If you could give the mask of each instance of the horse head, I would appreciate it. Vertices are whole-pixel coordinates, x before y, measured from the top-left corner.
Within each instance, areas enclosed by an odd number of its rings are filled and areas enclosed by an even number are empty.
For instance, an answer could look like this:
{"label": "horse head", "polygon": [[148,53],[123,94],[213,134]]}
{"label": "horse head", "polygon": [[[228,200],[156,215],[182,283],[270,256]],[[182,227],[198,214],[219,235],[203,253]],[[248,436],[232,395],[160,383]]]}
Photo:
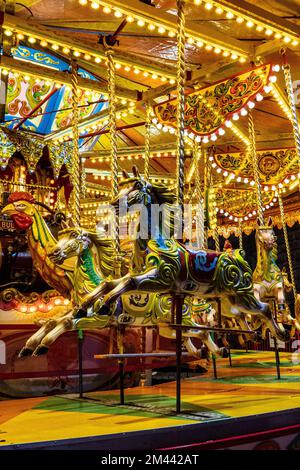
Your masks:
{"label": "horse head", "polygon": [[127,172],[123,170],[123,181],[120,182],[120,190],[118,196],[111,202],[117,211],[121,204],[125,204],[126,208],[130,208],[134,205],[142,204],[146,206],[153,204],[162,204],[167,203],[172,205],[175,201],[175,196],[168,186],[157,183],[146,182],[140,174],[138,169],[134,166],[132,169],[133,176],[130,176]]}
{"label": "horse head", "polygon": [[85,249],[91,244],[91,240],[87,231],[79,227],[67,227],[59,232],[59,239],[57,243],[49,254],[49,258],[56,264],[62,264],[66,259],[71,258],[75,256],[80,256]]}
{"label": "horse head", "polygon": [[274,249],[276,245],[276,242],[277,238],[274,232],[273,225],[271,217],[269,217],[267,225],[261,225],[258,219],[258,224],[256,232],[256,239],[259,244],[268,252]]}

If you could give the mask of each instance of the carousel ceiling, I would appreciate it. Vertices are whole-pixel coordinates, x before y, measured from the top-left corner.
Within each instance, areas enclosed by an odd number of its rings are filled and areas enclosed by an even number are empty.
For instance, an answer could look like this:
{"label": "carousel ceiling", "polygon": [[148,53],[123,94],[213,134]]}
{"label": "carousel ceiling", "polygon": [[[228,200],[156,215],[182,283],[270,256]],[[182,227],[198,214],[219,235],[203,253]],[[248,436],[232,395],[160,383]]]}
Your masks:
{"label": "carousel ceiling", "polygon": [[[174,123],[176,104],[176,71],[177,49],[175,0],[109,0],[24,0],[20,3],[7,0],[3,21],[3,54],[1,58],[1,92],[6,106],[1,111],[3,125],[13,132],[22,133],[43,147],[68,148],[72,143],[72,120],[70,59],[76,59],[79,69],[79,146],[90,184],[110,187],[109,160],[110,141],[107,128],[109,107],[105,53],[102,43],[110,35],[116,36],[114,59],[116,66],[117,132],[120,173],[122,168],[130,170],[133,162],[143,171],[145,132],[145,103],[150,102],[155,112],[151,128],[151,147],[150,174],[158,180],[174,181],[176,169]],[[241,216],[253,212],[252,195],[239,213],[235,203],[241,199],[239,191],[247,189],[254,194],[252,185],[253,175],[249,141],[247,112],[251,111],[254,121],[260,177],[265,190],[265,203],[272,202],[275,188],[280,184],[293,192],[298,175],[298,155],[295,143],[282,66],[283,58],[279,51],[284,46],[294,81],[296,104],[298,108],[300,49],[300,6],[298,0],[267,0],[262,4],[257,0],[222,0],[218,1],[186,0],[186,33],[185,56],[187,69],[185,122],[186,126],[186,156],[185,167],[189,184],[193,184],[192,151],[195,141],[202,139],[202,148],[208,150],[215,186],[224,189],[224,199],[218,197],[218,206],[222,211],[222,200],[232,200],[232,217]],[[10,141],[9,153],[17,143],[6,133],[1,138]],[[37,158],[27,156],[28,164],[33,169]],[[200,172],[205,168],[204,159],[200,164]],[[1,152],[2,164],[7,156]]]}

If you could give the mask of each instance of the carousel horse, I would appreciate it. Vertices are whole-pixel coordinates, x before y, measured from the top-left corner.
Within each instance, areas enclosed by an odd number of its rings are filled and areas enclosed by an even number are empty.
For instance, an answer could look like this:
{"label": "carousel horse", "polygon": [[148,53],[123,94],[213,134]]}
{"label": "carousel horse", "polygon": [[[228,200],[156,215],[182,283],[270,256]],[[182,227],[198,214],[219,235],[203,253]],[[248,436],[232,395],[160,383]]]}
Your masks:
{"label": "carousel horse", "polygon": [[[142,271],[133,270],[120,279],[108,280],[102,283],[89,295],[74,313],[79,317],[88,308],[101,298],[101,306],[97,314],[92,315],[95,319],[100,316],[108,317],[111,304],[125,293],[134,292],[170,294],[183,296],[188,295],[196,295],[206,298],[222,297],[229,307],[233,315],[246,314],[260,318],[276,338],[287,341],[289,334],[273,317],[269,305],[258,300],[254,295],[251,268],[242,256],[241,250],[222,253],[206,250],[191,251],[174,238],[165,238],[165,225],[159,217],[155,227],[148,227],[148,239],[144,240],[140,237],[136,237],[135,244],[135,258],[138,253],[142,260],[139,264],[143,267]],[[122,189],[113,204],[117,211],[121,203],[129,207],[136,205],[146,207],[147,219],[151,221],[151,208],[153,204],[169,208],[171,213],[175,198],[173,192],[168,188],[159,184],[151,184],[142,180],[136,168],[134,168],[134,175],[131,179],[126,173],[125,179],[122,183]],[[175,217],[170,217],[167,225],[174,231]],[[88,320],[78,318],[78,326]]]}
{"label": "carousel horse", "polygon": [[254,290],[254,294],[258,300],[267,302],[274,298],[277,305],[279,315],[282,323],[292,325],[292,328],[300,331],[300,326],[299,321],[291,316],[289,308],[286,302],[285,292],[291,292],[292,286],[288,279],[286,270],[281,271],[277,264],[277,245],[271,217],[270,217],[266,226],[261,226],[259,219],[255,237],[256,241],[257,260],[257,264],[253,274]]}
{"label": "carousel horse", "polygon": [[[113,269],[113,255],[111,241],[103,238],[101,234],[74,227],[67,227],[59,233],[60,241],[56,242],[43,218],[34,206],[34,198],[28,193],[13,193],[10,197],[9,203],[1,212],[10,215],[18,228],[27,229],[28,241],[34,262],[39,272],[49,285],[56,288],[64,296],[71,295],[74,305],[79,304],[85,296],[108,277],[112,275]],[[166,296],[140,294],[123,297],[123,304],[126,311],[122,313],[122,304],[112,306],[112,313],[118,313],[117,322],[126,321],[133,316],[138,324],[146,324],[159,325],[159,331],[162,336],[173,339],[177,336],[175,330],[169,328],[171,307],[171,298]],[[71,313],[58,318],[49,319],[36,333],[30,337],[21,351],[19,356],[38,355],[46,353],[50,345],[64,332],[78,329]],[[197,330],[188,330],[184,335],[184,342],[187,350],[194,355],[198,355],[198,350],[191,341],[192,337],[201,339],[211,352],[220,356],[226,355],[226,350],[217,346],[212,340],[208,333]],[[192,326],[199,325],[191,319],[191,312],[195,315],[211,311],[210,304],[199,302],[195,299],[187,299],[184,306],[184,324]],[[103,328],[109,325],[99,317],[97,322],[86,323],[86,329]],[[64,283],[60,284],[57,280],[57,272],[63,280],[65,275],[69,284]],[[65,272],[64,267],[69,259],[74,267]],[[124,272],[124,262],[121,270]],[[80,329],[85,329],[83,324]]]}

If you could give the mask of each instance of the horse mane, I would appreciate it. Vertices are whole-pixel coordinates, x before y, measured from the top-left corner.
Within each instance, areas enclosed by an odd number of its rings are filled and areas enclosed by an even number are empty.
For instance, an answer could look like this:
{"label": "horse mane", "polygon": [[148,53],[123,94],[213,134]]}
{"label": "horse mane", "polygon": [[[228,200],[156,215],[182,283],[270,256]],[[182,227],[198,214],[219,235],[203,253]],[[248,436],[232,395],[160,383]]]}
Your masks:
{"label": "horse mane", "polygon": [[93,244],[94,243],[98,253],[99,263],[99,267],[104,276],[107,277],[113,274],[114,268],[113,261],[114,253],[113,249],[112,240],[107,238],[103,238],[102,235],[95,231],[85,231]]}
{"label": "horse mane", "polygon": [[176,201],[176,196],[173,189],[171,189],[165,185],[164,185],[160,183],[151,183],[154,193],[158,200],[158,203],[163,204],[174,204]]}

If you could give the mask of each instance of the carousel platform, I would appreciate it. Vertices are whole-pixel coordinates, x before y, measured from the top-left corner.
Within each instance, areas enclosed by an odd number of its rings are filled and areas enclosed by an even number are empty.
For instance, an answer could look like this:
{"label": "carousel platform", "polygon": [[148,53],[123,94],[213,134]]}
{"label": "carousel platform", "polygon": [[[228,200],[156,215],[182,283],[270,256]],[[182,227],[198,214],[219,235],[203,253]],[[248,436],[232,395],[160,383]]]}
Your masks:
{"label": "carousel platform", "polygon": [[0,450],[34,449],[135,450],[183,449],[188,450],[237,447],[241,448],[248,442],[273,441],[282,436],[286,440],[290,435],[295,447],[300,448],[300,364],[293,364],[291,353],[280,353],[282,380],[277,380],[274,353],[271,352],[237,352],[232,353],[232,368],[227,359],[218,360],[218,379],[214,379],[212,371],[199,376],[182,378],[182,413],[177,416],[175,412],[176,382],[168,382],[160,385],[125,389],[125,406],[118,406],[119,390],[88,393],[83,400],[74,395],[54,396],[28,399],[4,400],[0,402]]}

